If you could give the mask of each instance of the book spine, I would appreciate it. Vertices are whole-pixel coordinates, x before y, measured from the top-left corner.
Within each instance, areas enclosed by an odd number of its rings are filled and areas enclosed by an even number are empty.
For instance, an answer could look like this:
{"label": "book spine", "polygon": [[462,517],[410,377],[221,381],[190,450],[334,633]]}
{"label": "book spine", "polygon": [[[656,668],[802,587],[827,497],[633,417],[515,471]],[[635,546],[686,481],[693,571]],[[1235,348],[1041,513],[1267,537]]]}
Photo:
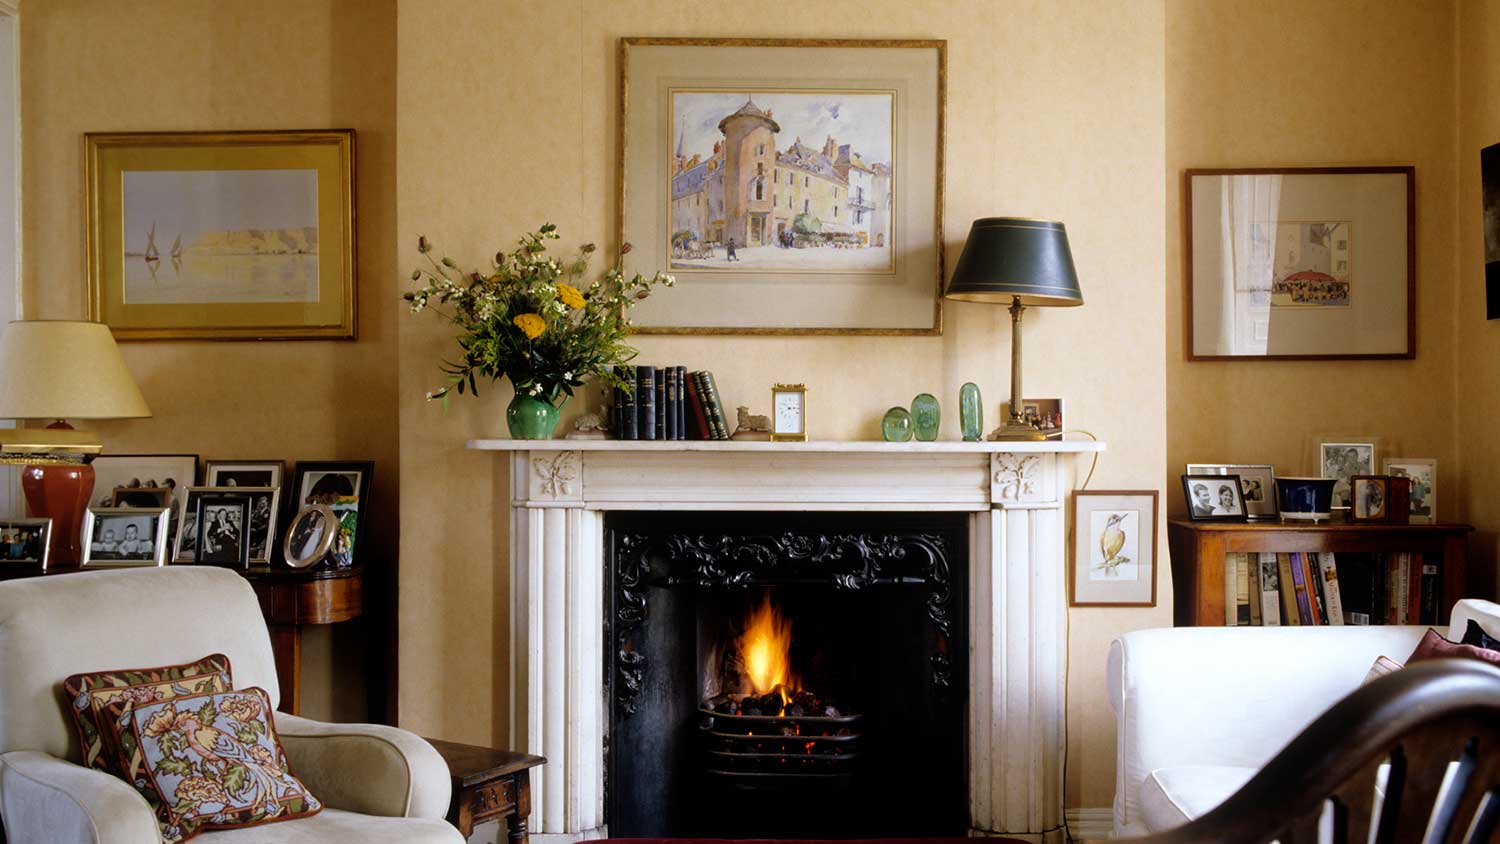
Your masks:
{"label": "book spine", "polygon": [[1234,552],[1227,552],[1224,556],[1224,626],[1238,626],[1237,597],[1238,568],[1236,560],[1238,554]]}
{"label": "book spine", "polygon": [[1293,585],[1300,619],[1302,624],[1309,625],[1316,625],[1317,621],[1312,612],[1307,589],[1308,586],[1304,572],[1302,554],[1298,552],[1291,554],[1291,569]]}
{"label": "book spine", "polygon": [[1330,625],[1341,626],[1346,623],[1336,565],[1336,555],[1332,552],[1325,552],[1318,555],[1321,577],[1326,600],[1327,617]]}
{"label": "book spine", "polygon": [[663,440],[679,440],[677,429],[678,406],[680,402],[680,394],[677,379],[677,368],[673,366],[661,370],[666,382],[665,391]]}
{"label": "book spine", "polygon": [[650,366],[638,366],[637,374],[638,440],[656,440],[656,397],[655,368]]}
{"label": "book spine", "polygon": [[701,372],[694,372],[689,374],[687,380],[691,414],[691,423],[692,439],[699,440],[706,440],[711,439],[708,426],[705,405],[702,397]]}
{"label": "book spine", "polygon": [[[610,392],[610,436],[615,439],[621,439],[621,412],[623,400],[622,391],[617,385],[611,385]],[[612,371],[618,375],[620,369],[612,367]]]}
{"label": "book spine", "polygon": [[1422,565],[1420,623],[1426,625],[1437,625],[1440,587],[1438,576],[1438,565],[1424,561]]}
{"label": "book spine", "polygon": [[1320,625],[1329,625],[1326,602],[1321,577],[1321,571],[1317,553],[1304,553],[1310,602]]}
{"label": "book spine", "polygon": [[1258,556],[1258,564],[1260,571],[1260,589],[1261,613],[1264,626],[1281,626],[1280,599],[1276,554],[1262,551]]}
{"label": "book spine", "polygon": [[1249,610],[1249,623],[1253,626],[1263,626],[1260,578],[1260,566],[1257,554],[1245,553],[1248,586],[1247,591],[1247,602]]}
{"label": "book spine", "polygon": [[682,440],[688,439],[687,430],[687,398],[686,393],[687,387],[686,366],[675,366],[675,373],[676,382],[678,386],[677,421],[677,439]]}
{"label": "book spine", "polygon": [[1235,556],[1235,567],[1236,571],[1235,586],[1235,603],[1237,626],[1250,626],[1252,622],[1250,595],[1249,560],[1249,553],[1237,552]]}
{"label": "book spine", "polygon": [[1422,596],[1422,568],[1423,558],[1421,552],[1413,552],[1408,555],[1408,581],[1407,624],[1420,624]]}
{"label": "book spine", "polygon": [[656,404],[655,411],[655,440],[667,440],[665,429],[666,395],[665,389],[666,383],[665,370],[660,367],[654,367],[655,373]]}
{"label": "book spine", "polygon": [[[620,423],[618,429],[618,438],[624,440],[634,440],[639,439],[637,398],[639,391],[636,387],[632,389],[621,389]],[[635,384],[638,376],[636,367],[628,366],[622,368],[621,377],[628,383]]]}
{"label": "book spine", "polygon": [[1294,626],[1302,624],[1293,576],[1291,561],[1291,555],[1287,553],[1278,553],[1277,557],[1279,573],[1279,582],[1282,598],[1282,604],[1285,610],[1287,623]]}
{"label": "book spine", "polygon": [[722,440],[730,439],[725,418],[722,401],[716,383],[715,377],[711,371],[706,371],[705,375],[707,384],[710,408],[710,421],[713,427],[715,439]]}

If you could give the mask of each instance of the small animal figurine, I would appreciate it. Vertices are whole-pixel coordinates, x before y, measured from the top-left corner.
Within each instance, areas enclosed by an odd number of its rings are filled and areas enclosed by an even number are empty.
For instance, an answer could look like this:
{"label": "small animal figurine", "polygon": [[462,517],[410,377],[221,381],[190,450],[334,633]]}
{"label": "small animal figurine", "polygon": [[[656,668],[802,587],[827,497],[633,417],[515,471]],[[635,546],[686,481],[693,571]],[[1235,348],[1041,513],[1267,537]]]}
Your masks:
{"label": "small animal figurine", "polygon": [[608,439],[607,427],[603,419],[599,414],[591,413],[586,413],[577,418],[574,424],[574,430],[566,435],[565,439]]}
{"label": "small animal figurine", "polygon": [[747,406],[737,406],[737,427],[731,438],[735,440],[769,440],[770,434],[770,423],[768,415],[751,415]]}

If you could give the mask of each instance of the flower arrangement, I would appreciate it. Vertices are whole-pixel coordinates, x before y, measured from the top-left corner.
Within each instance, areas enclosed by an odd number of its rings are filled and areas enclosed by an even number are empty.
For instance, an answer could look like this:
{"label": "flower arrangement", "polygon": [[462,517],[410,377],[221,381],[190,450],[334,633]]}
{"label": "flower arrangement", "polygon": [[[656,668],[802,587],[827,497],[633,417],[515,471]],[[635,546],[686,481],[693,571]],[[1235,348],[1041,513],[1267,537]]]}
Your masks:
{"label": "flower arrangement", "polygon": [[[446,402],[452,392],[477,394],[476,377],[509,378],[519,398],[530,398],[556,409],[590,376],[620,387],[630,387],[613,369],[635,357],[637,350],[623,342],[632,332],[628,311],[657,285],[672,286],[675,279],[666,273],[626,276],[618,262],[592,282],[585,282],[589,256],[597,250],[593,244],[582,245],[575,258],[564,261],[548,256],[546,242],[560,237],[550,222],[520,238],[516,250],[497,253],[488,272],[465,271],[449,257],[433,258],[431,242],[419,237],[418,249],[430,266],[414,270],[410,279],[425,286],[403,295],[414,314],[430,307],[459,328],[460,359],[441,363],[447,384],[426,394],[428,399]],[[630,250],[628,243],[621,248],[621,257]]]}

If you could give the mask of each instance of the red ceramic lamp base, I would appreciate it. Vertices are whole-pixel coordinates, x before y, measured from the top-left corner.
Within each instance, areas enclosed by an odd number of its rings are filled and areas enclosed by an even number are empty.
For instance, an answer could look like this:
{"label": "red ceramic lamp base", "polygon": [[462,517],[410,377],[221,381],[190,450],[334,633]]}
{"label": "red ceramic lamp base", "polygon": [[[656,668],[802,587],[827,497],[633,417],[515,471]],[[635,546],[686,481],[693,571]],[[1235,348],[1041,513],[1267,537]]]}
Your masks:
{"label": "red ceramic lamp base", "polygon": [[53,519],[50,543],[49,567],[77,567],[82,557],[81,530],[85,512],[94,488],[95,474],[91,466],[83,464],[42,464],[27,466],[23,469],[22,484],[29,516]]}

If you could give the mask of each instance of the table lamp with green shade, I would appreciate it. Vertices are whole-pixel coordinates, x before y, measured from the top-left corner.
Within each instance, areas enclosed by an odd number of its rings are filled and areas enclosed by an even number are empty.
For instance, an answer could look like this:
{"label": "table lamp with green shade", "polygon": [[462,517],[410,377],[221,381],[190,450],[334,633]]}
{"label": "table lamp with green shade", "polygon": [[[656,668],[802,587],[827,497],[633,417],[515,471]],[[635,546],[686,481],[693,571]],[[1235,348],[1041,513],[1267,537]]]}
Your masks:
{"label": "table lamp with green shade", "polygon": [[992,440],[1019,441],[1042,441],[1046,436],[1022,415],[1021,369],[1022,365],[1021,325],[1026,306],[1077,306],[1083,303],[1063,223],[1016,217],[992,217],[975,220],[945,294],[946,299],[1008,305],[1012,320],[1012,349],[1009,418],[988,437]]}
{"label": "table lamp with green shade", "polygon": [[80,528],[93,491],[94,471],[88,463],[103,447],[95,432],[74,429],[65,420],[144,418],[151,414],[107,326],[91,322],[53,320],[13,321],[0,334],[0,418],[51,422],[44,428],[24,428],[0,431],[0,462],[23,465],[22,484],[30,516],[52,518],[50,562],[62,566],[76,566],[81,558]]}

